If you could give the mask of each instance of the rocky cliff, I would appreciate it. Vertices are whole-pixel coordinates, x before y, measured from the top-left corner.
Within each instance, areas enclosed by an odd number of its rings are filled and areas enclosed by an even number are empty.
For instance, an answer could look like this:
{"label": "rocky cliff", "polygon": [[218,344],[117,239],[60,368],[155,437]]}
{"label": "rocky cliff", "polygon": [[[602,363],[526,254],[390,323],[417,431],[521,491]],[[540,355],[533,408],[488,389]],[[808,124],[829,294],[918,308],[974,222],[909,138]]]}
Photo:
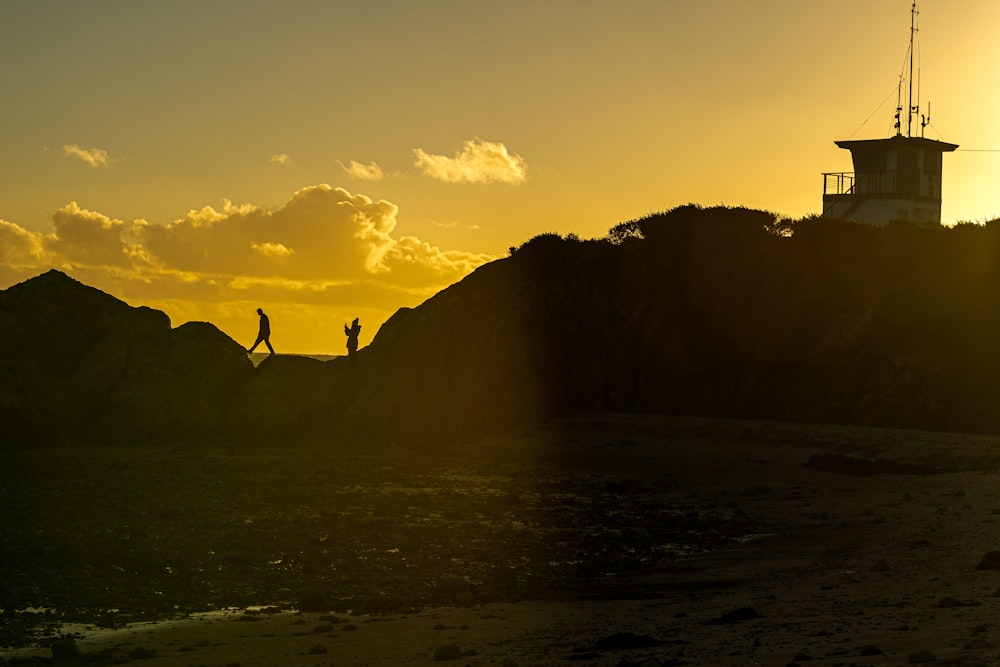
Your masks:
{"label": "rocky cliff", "polygon": [[10,440],[101,439],[142,442],[153,440],[217,438],[228,427],[227,415],[233,399],[255,374],[243,348],[209,323],[192,322],[173,329],[166,314],[144,307],[136,308],[54,270],[0,292],[0,417]]}
{"label": "rocky cliff", "polygon": [[1000,229],[994,224],[947,229],[892,225],[883,229],[815,218],[789,223],[757,210],[688,207],[615,226],[606,240],[588,241],[543,234],[416,307],[397,312],[358,355],[358,364],[278,355],[253,368],[242,347],[208,323],[189,323],[173,329],[164,313],[128,305],[53,270],[0,293],[0,414],[9,433],[23,439],[47,437],[131,440],[362,439],[408,441],[466,437],[534,419],[591,412],[644,412],[873,425],[961,431],[1000,432],[1000,350],[993,340],[1000,323]]}

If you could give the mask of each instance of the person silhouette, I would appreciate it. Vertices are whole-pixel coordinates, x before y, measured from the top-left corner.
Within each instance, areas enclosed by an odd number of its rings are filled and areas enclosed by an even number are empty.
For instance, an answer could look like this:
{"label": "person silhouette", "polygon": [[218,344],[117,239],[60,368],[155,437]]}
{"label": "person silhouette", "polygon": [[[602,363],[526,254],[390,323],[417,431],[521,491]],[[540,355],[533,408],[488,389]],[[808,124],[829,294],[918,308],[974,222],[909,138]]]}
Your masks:
{"label": "person silhouette", "polygon": [[269,350],[271,355],[276,354],[269,340],[270,334],[270,330],[269,319],[262,309],[258,307],[257,312],[260,317],[259,332],[256,340],[252,346],[248,349],[248,354],[252,354],[255,348],[263,341]]}
{"label": "person silhouette", "polygon": [[350,328],[345,323],[344,329],[347,340],[346,346],[348,351],[348,356],[352,364],[356,362],[356,354],[358,347],[358,339],[361,329],[358,318],[355,318]]}

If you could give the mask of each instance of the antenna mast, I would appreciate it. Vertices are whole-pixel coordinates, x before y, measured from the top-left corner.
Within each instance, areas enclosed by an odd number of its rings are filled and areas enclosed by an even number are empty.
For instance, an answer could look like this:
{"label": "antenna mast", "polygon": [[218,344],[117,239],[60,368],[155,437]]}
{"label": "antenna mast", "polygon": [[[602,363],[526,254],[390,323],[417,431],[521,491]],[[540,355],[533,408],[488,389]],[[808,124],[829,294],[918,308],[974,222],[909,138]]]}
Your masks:
{"label": "antenna mast", "polygon": [[913,67],[914,46],[915,36],[918,30],[917,25],[917,18],[918,12],[917,2],[913,1],[911,9],[911,23],[909,53],[909,77],[908,82],[909,86],[908,101],[908,111],[906,124],[907,128],[907,137],[911,136],[911,129],[912,119],[914,114],[919,114],[919,99],[918,104],[915,108],[913,102]]}

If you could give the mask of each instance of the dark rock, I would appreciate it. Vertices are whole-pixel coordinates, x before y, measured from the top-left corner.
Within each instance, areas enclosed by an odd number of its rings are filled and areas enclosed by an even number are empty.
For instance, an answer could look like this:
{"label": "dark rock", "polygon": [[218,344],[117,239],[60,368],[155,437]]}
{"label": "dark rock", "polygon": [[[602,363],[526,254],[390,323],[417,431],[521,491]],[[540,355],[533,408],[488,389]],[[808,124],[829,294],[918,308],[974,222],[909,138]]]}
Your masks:
{"label": "dark rock", "polygon": [[456,644],[448,644],[435,649],[433,653],[433,659],[436,661],[444,661],[455,660],[461,658],[463,654],[461,648]]}
{"label": "dark rock", "polygon": [[212,325],[192,322],[172,330],[166,314],[144,307],[134,308],[111,296],[80,283],[58,271],[51,271],[0,292],[0,419],[25,440],[52,438],[134,442],[210,438],[223,432],[229,404],[252,374],[252,367],[241,347]]}
{"label": "dark rock", "polygon": [[155,658],[157,654],[154,650],[144,647],[136,647],[130,651],[129,650],[128,656],[130,660],[139,660]]}
{"label": "dark rock", "polygon": [[873,564],[870,569],[871,572],[882,572],[889,571],[892,569],[888,561],[884,559],[880,559]]}
{"label": "dark rock", "polygon": [[980,637],[970,641],[964,645],[963,650],[976,650],[993,648],[993,646],[987,639]]}
{"label": "dark rock", "polygon": [[862,477],[884,474],[919,475],[928,475],[954,472],[950,469],[937,468],[910,463],[880,459],[869,459],[836,454],[811,454],[805,466],[813,469],[822,471]]}
{"label": "dark rock", "polygon": [[709,624],[731,624],[754,619],[762,617],[757,611],[749,607],[739,608],[724,614],[718,618],[706,622]]}
{"label": "dark rock", "polygon": [[920,664],[934,662],[938,659],[933,652],[926,650],[922,651],[914,652],[908,654],[907,659],[909,664]]}
{"label": "dark rock", "polygon": [[665,644],[666,642],[647,635],[639,635],[629,632],[617,633],[600,639],[593,645],[592,650],[599,651],[642,648],[661,646]]}
{"label": "dark rock", "polygon": [[1000,570],[1000,551],[990,551],[983,555],[979,563],[976,567],[977,569]]}
{"label": "dark rock", "polygon": [[78,661],[82,654],[76,642],[72,637],[67,636],[63,636],[53,640],[50,648],[53,660],[57,662],[73,662]]}
{"label": "dark rock", "polygon": [[964,601],[948,596],[940,598],[937,604],[937,607],[942,608],[951,608],[964,607],[979,606],[981,603],[977,601]]}
{"label": "dark rock", "polygon": [[884,655],[884,653],[878,646],[874,645],[867,645],[862,647],[859,651],[859,656],[869,656]]}
{"label": "dark rock", "polygon": [[327,653],[328,649],[324,645],[320,644],[317,644],[307,651],[306,655],[323,655]]}
{"label": "dark rock", "polygon": [[329,611],[332,605],[332,600],[330,594],[322,587],[306,589],[300,594],[297,606],[298,610],[303,612],[316,613]]}

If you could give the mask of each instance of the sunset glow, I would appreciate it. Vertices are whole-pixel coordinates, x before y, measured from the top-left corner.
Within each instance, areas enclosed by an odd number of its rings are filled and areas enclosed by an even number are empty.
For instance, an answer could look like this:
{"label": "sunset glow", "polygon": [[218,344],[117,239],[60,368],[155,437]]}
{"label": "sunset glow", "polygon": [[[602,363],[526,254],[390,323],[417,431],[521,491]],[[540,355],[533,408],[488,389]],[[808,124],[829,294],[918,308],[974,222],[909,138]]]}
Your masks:
{"label": "sunset glow", "polygon": [[[7,3],[0,7],[0,85],[3,89],[0,179],[0,289],[54,267],[133,304],[163,309],[175,326],[189,320],[209,320],[245,346],[254,341],[258,306],[268,310],[277,352],[343,354],[342,324],[360,318],[362,347],[397,308],[412,306],[543,231],[599,238],[619,222],[688,203],[753,207],[796,218],[820,212],[824,171],[850,171],[850,157],[834,140],[889,137],[910,31],[910,0],[845,0],[834,5],[787,0],[512,2],[175,2],[162,5],[111,0],[91,3]],[[919,3],[919,102],[932,108],[925,136],[961,146],[944,158],[942,219],[947,224],[1000,218],[1000,200],[992,188],[1000,172],[1000,138],[991,84],[1000,79],[1000,48],[992,34],[1000,23],[1000,4],[992,0],[929,0]]]}

